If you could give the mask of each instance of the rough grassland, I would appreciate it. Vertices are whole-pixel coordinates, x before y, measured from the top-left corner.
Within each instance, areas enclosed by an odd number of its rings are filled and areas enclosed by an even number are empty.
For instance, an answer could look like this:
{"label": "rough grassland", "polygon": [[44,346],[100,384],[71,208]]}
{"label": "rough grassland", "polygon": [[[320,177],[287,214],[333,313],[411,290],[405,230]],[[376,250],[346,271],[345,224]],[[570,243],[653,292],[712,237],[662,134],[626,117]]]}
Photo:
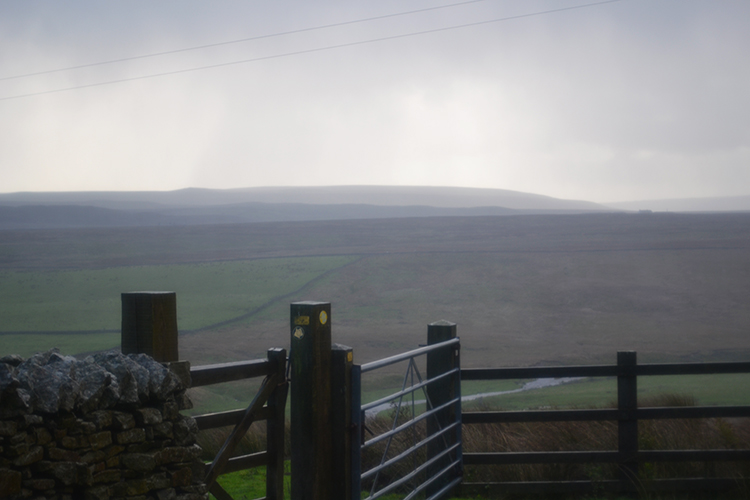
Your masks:
{"label": "rough grassland", "polygon": [[[747,359],[750,351],[747,341],[750,313],[750,214],[659,214],[654,213],[403,219],[92,230],[0,231],[0,331],[118,330],[120,291],[167,288],[177,292],[182,357],[200,363],[264,356],[270,346],[288,346],[288,306],[294,300],[323,300],[332,302],[333,341],[353,346],[356,362],[364,362],[415,347],[426,340],[426,324],[443,318],[456,322],[462,340],[463,366],[493,366],[574,363],[611,363],[617,350],[635,349],[641,362]],[[28,338],[19,344],[8,335],[0,336],[3,352],[32,348]],[[74,343],[55,337],[86,352],[101,347],[101,342]],[[49,339],[40,336],[39,350],[50,347]]]}

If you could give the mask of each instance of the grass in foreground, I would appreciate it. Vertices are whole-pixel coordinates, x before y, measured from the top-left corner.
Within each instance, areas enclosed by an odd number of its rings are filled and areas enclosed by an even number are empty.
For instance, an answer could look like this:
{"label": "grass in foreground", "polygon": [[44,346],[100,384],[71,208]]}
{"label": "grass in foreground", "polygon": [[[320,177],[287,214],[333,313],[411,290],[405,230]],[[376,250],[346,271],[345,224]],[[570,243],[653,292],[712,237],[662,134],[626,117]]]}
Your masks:
{"label": "grass in foreground", "polygon": [[[600,422],[568,422],[465,425],[463,431],[463,452],[544,451],[566,451],[609,450],[617,448],[617,422]],[[700,449],[750,449],[750,419],[686,419],[642,421],[639,425],[639,448],[643,450]],[[615,479],[618,473],[614,464],[593,463],[589,464],[555,464],[488,466],[466,466],[464,478],[465,482],[596,480]],[[736,477],[740,486],[750,475],[750,464],[746,462],[682,463],[657,462],[642,465],[640,479],[645,483],[653,479],[688,477]],[[220,482],[235,498],[262,498],[265,485],[265,469],[252,470],[222,476]],[[698,403],[692,397],[675,394],[667,394],[641,400],[641,406],[694,406]],[[221,445],[230,429],[203,432],[199,441],[206,454],[203,458],[210,460]],[[237,451],[239,455],[262,450],[265,442],[263,425],[253,426]],[[424,425],[417,424],[417,437],[409,433],[399,434],[390,447],[386,458],[398,455],[407,447],[424,438]],[[411,471],[412,463],[396,463],[384,471],[378,483],[378,489]],[[362,452],[362,470],[367,470],[381,461],[383,449],[377,445]],[[392,421],[383,417],[368,421],[368,426],[376,435],[391,429]],[[684,500],[695,495],[669,493],[646,495],[650,500]],[[592,500],[617,500],[614,496],[601,497],[589,495],[581,497],[565,497]],[[722,495],[709,498],[728,499],[749,497],[741,492],[735,495]],[[404,495],[389,495],[386,500],[399,500]],[[461,498],[505,498],[507,497],[481,496]],[[363,490],[370,486],[364,483]],[[284,451],[288,457],[290,450]]]}

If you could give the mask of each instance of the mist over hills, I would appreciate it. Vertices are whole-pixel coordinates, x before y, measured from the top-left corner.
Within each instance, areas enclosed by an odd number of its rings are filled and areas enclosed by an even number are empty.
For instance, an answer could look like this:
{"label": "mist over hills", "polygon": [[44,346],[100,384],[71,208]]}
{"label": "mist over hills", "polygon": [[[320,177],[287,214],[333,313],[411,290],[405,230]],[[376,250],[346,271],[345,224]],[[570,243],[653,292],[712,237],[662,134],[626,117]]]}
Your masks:
{"label": "mist over hills", "polygon": [[274,187],[219,190],[193,188],[163,192],[154,191],[136,192],[45,192],[0,194],[0,229],[184,225],[288,221],[392,218],[446,216],[491,216],[531,213],[573,213],[614,210],[605,206],[585,201],[563,200],[545,196],[505,190],[465,188],[380,186],[333,186],[329,187]]}
{"label": "mist over hills", "polygon": [[23,229],[187,225],[288,221],[302,221],[449,216],[488,216],[552,213],[608,212],[626,210],[683,211],[750,211],[750,197],[705,198],[624,202],[605,205],[579,200],[567,200],[540,195],[500,189],[412,186],[323,186],[319,187],[264,187],[229,189],[190,188],[172,191],[104,192],[25,192],[0,194],[0,229]]}
{"label": "mist over hills", "polygon": [[262,187],[226,189],[189,188],[171,191],[36,192],[25,192],[0,194],[0,205],[82,205],[116,209],[137,209],[156,208],[165,206],[184,207],[239,204],[248,203],[287,203],[325,205],[356,204],[383,206],[422,206],[463,208],[472,207],[500,207],[512,209],[549,210],[605,210],[604,206],[585,201],[564,200],[541,195],[497,189],[414,186],[317,186],[313,187]]}
{"label": "mist over hills", "polygon": [[610,203],[606,204],[611,207],[626,210],[633,210],[648,209],[656,211],[702,212],[721,212],[750,211],[750,196],[733,196],[731,197],[715,197],[647,200],[624,202]]}

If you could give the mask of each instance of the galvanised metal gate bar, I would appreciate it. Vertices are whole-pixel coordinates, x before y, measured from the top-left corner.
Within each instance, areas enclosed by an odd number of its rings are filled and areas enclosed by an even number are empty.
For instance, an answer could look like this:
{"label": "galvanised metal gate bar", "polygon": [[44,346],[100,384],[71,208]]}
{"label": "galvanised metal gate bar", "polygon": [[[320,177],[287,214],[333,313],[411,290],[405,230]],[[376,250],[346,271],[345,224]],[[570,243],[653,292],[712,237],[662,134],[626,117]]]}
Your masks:
{"label": "galvanised metal gate bar", "polygon": [[[351,365],[352,390],[351,405],[352,422],[357,439],[352,439],[351,498],[361,498],[362,481],[371,482],[367,499],[376,499],[399,489],[409,489],[406,500],[423,493],[427,499],[440,499],[461,482],[462,477],[460,383],[460,341],[455,335],[455,324],[442,321],[428,325],[428,346],[362,365]],[[408,361],[400,391],[361,406],[361,375],[398,363]],[[390,403],[394,406],[394,417],[390,430],[365,441],[368,413]],[[384,451],[377,466],[361,472],[361,451],[385,441]],[[411,471],[377,489],[382,472],[410,458],[412,462]],[[388,457],[394,439],[397,435],[411,432],[412,445]],[[423,378],[414,359],[424,355],[427,359],[427,375]],[[425,438],[417,438],[417,427],[422,421],[426,427]],[[415,404],[426,404],[426,410],[418,416],[415,410]],[[422,390],[425,400],[415,400],[415,392]],[[404,412],[404,396],[410,398],[408,411]],[[399,425],[399,419],[407,416],[409,420]],[[418,457],[424,449],[424,459]]]}

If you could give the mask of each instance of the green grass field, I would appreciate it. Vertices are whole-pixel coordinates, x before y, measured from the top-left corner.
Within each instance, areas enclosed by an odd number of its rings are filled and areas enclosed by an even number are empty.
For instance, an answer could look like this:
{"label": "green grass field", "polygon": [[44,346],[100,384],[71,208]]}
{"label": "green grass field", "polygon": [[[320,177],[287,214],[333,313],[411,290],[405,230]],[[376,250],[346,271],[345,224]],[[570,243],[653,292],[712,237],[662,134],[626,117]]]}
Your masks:
{"label": "green grass field", "polygon": [[[181,355],[197,364],[262,356],[267,348],[288,346],[288,306],[294,300],[319,300],[332,302],[333,341],[354,347],[355,361],[362,363],[416,347],[425,341],[425,324],[441,319],[457,322],[463,349],[462,366],[526,366],[536,364],[576,364],[609,362],[617,350],[635,349],[642,360],[746,359],[750,352],[745,336],[750,322],[750,216],[744,214],[655,214],[650,218],[630,214],[594,214],[498,217],[460,217],[174,227],[20,231],[0,231],[0,332],[48,332],[117,331],[120,326],[120,292],[151,289],[177,291]],[[24,354],[62,344],[69,353],[92,351],[110,343],[102,337],[34,337],[40,342],[5,335],[1,351]]]}
{"label": "green grass field", "polygon": [[[358,364],[419,347],[426,342],[426,324],[445,318],[458,324],[463,367],[485,367],[614,363],[617,350],[637,350],[640,362],[720,361],[747,360],[750,354],[747,336],[750,318],[750,214],[655,214],[646,218],[628,214],[594,214],[339,221],[182,227],[28,231],[0,231],[0,354],[28,355],[54,346],[71,355],[119,346],[120,293],[141,290],[176,291],[181,356],[195,365],[233,360],[265,358],[267,348],[289,346],[289,303],[298,300],[331,301],[333,341],[351,346]],[[463,408],[492,408],[603,407],[615,402],[615,379],[587,379],[560,386],[466,402]],[[665,393],[692,395],[699,404],[750,404],[750,377],[735,375],[639,378],[639,400]],[[248,406],[259,380],[191,389],[196,414]],[[380,374],[365,374],[362,401],[369,402],[401,389],[404,370],[395,368]],[[237,498],[263,497],[264,470],[225,475],[220,482]],[[523,381],[464,382],[463,394],[517,389]]]}
{"label": "green grass field", "polygon": [[[469,410],[477,408],[501,408],[507,410],[518,410],[542,408],[587,408],[609,406],[615,406],[617,398],[617,384],[614,378],[585,379],[558,386],[486,398],[464,403],[464,409]],[[638,377],[638,397],[641,402],[662,394],[680,394],[694,397],[701,405],[750,405],[750,374],[740,374],[720,375]],[[461,391],[467,391],[464,386]]]}
{"label": "green grass field", "polygon": [[[177,292],[178,326],[181,331],[202,329],[218,323],[244,320],[264,305],[299,290],[326,273],[354,261],[352,257],[313,257],[309,258],[286,258],[195,264],[121,267],[51,271],[31,270],[24,271],[10,270],[0,271],[0,332],[14,332],[1,336],[4,352],[26,355],[55,346],[65,353],[72,354],[116,347],[119,343],[119,335],[108,332],[119,331],[121,316],[120,293],[124,291],[151,290],[168,290]],[[79,331],[108,333],[65,333]],[[16,332],[34,332],[33,336]]]}

